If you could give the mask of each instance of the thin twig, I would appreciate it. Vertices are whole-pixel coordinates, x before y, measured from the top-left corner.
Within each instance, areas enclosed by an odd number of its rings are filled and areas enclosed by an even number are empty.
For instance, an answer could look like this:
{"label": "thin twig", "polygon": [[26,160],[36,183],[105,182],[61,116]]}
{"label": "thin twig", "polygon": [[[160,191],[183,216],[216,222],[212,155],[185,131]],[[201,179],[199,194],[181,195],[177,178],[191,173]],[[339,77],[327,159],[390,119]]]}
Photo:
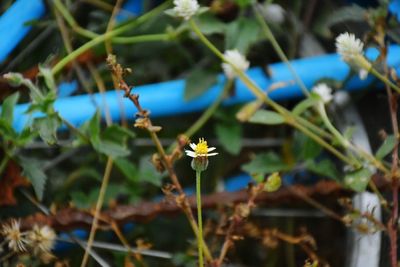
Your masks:
{"label": "thin twig", "polygon": [[101,208],[103,204],[107,186],[108,186],[108,182],[110,177],[113,164],[113,161],[111,157],[108,157],[105,170],[100,189],[99,196],[97,201],[92,224],[87,245],[84,256],[82,260],[81,267],[85,267],[89,258],[89,250],[90,250],[95,237],[95,234],[97,229],[100,212]]}
{"label": "thin twig", "polygon": [[[138,110],[136,115],[137,119],[135,123],[136,127],[147,130],[156,147],[162,166],[158,166],[162,170],[166,170],[173,184],[179,195],[179,199],[181,199],[180,205],[188,219],[191,226],[197,238],[199,237],[199,229],[192,211],[186,196],[180,183],[174,168],[171,156],[167,154],[162,145],[157,133],[161,128],[153,125],[149,115],[149,111],[145,110],[140,104],[138,95],[131,93],[132,88],[126,83],[123,77],[127,70],[122,68],[122,66],[116,62],[116,58],[110,54],[107,60],[113,74],[117,77],[118,83],[118,88],[124,91],[124,97],[128,98]],[[208,262],[212,260],[211,254],[206,244],[203,239],[204,254]]]}

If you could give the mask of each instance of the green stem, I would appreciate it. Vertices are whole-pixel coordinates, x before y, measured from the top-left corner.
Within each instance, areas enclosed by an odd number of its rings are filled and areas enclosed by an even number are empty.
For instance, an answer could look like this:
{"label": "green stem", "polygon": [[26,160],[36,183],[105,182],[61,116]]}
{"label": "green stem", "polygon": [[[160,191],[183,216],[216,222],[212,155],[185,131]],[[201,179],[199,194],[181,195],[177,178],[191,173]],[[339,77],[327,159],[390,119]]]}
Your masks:
{"label": "green stem", "polygon": [[254,6],[253,5],[253,9],[255,13],[257,21],[259,22],[264,33],[267,38],[271,43],[275,51],[283,62],[285,63],[289,70],[292,74],[297,84],[298,84],[302,91],[304,95],[308,97],[310,94],[307,88],[294,69],[290,63],[288,59],[277,41],[274,36],[268,25],[265,21],[262,15],[258,9]]}
{"label": "green stem", "polygon": [[95,38],[100,35],[98,35],[98,34],[80,27],[71,14],[67,9],[62,3],[60,0],[54,0],[53,2],[56,8],[74,31],[83,36],[91,39]]}
{"label": "green stem", "polygon": [[116,37],[112,39],[113,43],[122,44],[129,44],[143,42],[162,41],[166,41],[170,39],[171,37],[171,35],[164,33],[160,34],[149,34],[136,36],[126,37]]}
{"label": "green stem", "polygon": [[62,115],[58,114],[58,116],[63,123],[73,132],[75,133],[85,141],[85,142],[90,143],[90,138],[84,134],[81,130],[77,128],[73,125],[67,120],[60,116]]}
{"label": "green stem", "polygon": [[223,100],[227,93],[231,87],[233,82],[232,80],[228,80],[225,85],[222,92],[221,93],[218,97],[212,104],[202,115],[184,134],[188,137],[190,137],[200,129],[208,120],[214,113]]}
{"label": "green stem", "polygon": [[[322,103],[318,103],[317,109],[325,125],[334,136],[345,149],[349,149],[350,145],[350,142],[346,139],[344,137],[333,125],[327,115],[324,104],[321,102]],[[354,161],[353,167],[354,166],[357,168],[361,167],[361,165],[356,158],[352,157],[351,157]]]}
{"label": "green stem", "polygon": [[141,24],[158,14],[163,10],[169,5],[169,0],[159,6],[139,17],[139,18],[111,31],[98,36],[78,48],[59,61],[52,69],[52,74],[54,75],[61,71],[66,65],[83,53],[95,46],[132,28]]}
{"label": "green stem", "polygon": [[[266,104],[270,106],[274,109],[284,117],[286,122],[301,131],[343,161],[349,164],[349,165],[353,165],[352,161],[339,151],[330,144],[324,140],[319,136],[301,124],[297,121],[295,116],[282,106],[275,102],[266,95],[246,74],[235,66],[231,64],[232,67],[235,71],[241,80],[248,88],[258,99],[262,99]],[[189,23],[194,32],[195,32],[201,41],[213,52],[220,58],[225,62],[227,62],[224,57],[224,56],[203,34],[198,27],[192,18]]]}
{"label": "green stem", "polygon": [[203,243],[203,238],[202,219],[202,210],[201,205],[202,207],[201,198],[201,171],[196,171],[196,195],[197,203],[198,223],[198,227],[199,231],[198,236],[198,252],[199,266],[202,267],[204,266],[203,253],[203,247],[202,249]]}
{"label": "green stem", "polygon": [[391,81],[386,77],[380,73],[372,67],[371,67],[369,71],[375,76],[379,79],[384,83],[391,87],[393,89],[398,93],[400,93],[400,88]]}
{"label": "green stem", "polygon": [[[214,113],[215,111],[220,105],[227,94],[233,83],[233,80],[229,80],[225,83],[224,87],[222,91],[214,102],[208,108],[194,124],[190,126],[190,128],[185,131],[183,135],[187,137],[187,138],[191,138],[210,118]],[[171,144],[167,151],[171,151],[177,146],[177,142],[176,141],[172,144]]]}

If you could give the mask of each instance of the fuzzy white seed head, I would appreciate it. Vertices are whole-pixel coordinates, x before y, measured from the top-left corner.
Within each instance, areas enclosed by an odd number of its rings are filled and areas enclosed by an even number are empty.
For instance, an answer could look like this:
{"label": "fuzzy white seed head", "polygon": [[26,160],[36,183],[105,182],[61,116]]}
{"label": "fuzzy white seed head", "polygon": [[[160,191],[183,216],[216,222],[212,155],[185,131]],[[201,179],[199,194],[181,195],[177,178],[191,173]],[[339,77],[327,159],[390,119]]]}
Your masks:
{"label": "fuzzy white seed head", "polygon": [[225,51],[224,56],[227,62],[222,63],[222,67],[224,72],[227,77],[227,78],[232,79],[236,77],[236,73],[234,69],[231,65],[233,65],[238,69],[244,71],[245,71],[249,68],[250,64],[247,60],[239,51],[235,49],[236,50],[229,50]]}
{"label": "fuzzy white seed head", "polygon": [[359,55],[363,55],[363,51],[364,43],[353,34],[347,32],[339,35],[336,39],[336,45],[337,53],[341,56],[342,60],[346,62],[351,64],[354,63],[354,59]]}
{"label": "fuzzy white seed head", "polygon": [[273,23],[280,24],[284,22],[285,18],[285,10],[279,4],[275,4],[271,3],[273,4],[268,4],[262,7],[262,9],[261,9],[265,19],[266,20]]}
{"label": "fuzzy white seed head", "polygon": [[323,102],[325,104],[329,102],[333,99],[332,90],[331,88],[324,83],[322,83],[317,85],[312,88],[312,91],[319,95],[319,96]]}
{"label": "fuzzy white seed head", "polygon": [[1,235],[3,235],[5,239],[8,243],[8,248],[14,252],[25,252],[26,250],[26,246],[28,242],[25,238],[23,233],[21,233],[20,228],[20,222],[16,220],[12,220],[9,224],[4,224],[1,229]]}
{"label": "fuzzy white seed head", "polygon": [[197,1],[198,0],[175,0],[173,1],[174,7],[174,11],[177,16],[180,17],[184,18],[185,20],[189,20],[192,16],[196,14],[196,13],[200,7]]}
{"label": "fuzzy white seed head", "polygon": [[49,253],[53,247],[55,242],[56,234],[53,229],[46,225],[47,226],[42,226],[34,225],[32,230],[28,232],[27,238],[30,242],[32,248],[35,255],[39,255],[43,253]]}

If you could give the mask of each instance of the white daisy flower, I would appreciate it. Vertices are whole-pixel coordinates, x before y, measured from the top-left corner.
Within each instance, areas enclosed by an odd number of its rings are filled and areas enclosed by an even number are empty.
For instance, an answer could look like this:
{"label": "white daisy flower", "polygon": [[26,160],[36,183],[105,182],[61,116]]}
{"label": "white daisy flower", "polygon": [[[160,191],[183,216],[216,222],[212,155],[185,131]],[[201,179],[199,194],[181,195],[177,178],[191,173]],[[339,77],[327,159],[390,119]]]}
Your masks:
{"label": "white daisy flower", "polygon": [[173,9],[176,15],[176,16],[184,18],[185,20],[189,20],[192,16],[196,14],[200,7],[197,1],[198,0],[174,0],[173,3],[175,6]]}
{"label": "white daisy flower", "polygon": [[319,95],[319,96],[323,102],[325,104],[329,102],[333,99],[332,90],[331,88],[324,83],[320,83],[312,88],[312,91]]}
{"label": "white daisy flower", "polygon": [[2,226],[1,233],[4,237],[7,242],[8,240],[8,245],[9,249],[15,252],[25,252],[26,250],[26,246],[28,242],[25,238],[23,233],[21,233],[20,228],[20,222],[16,220],[12,220],[9,224],[5,224]]}
{"label": "white daisy flower", "polygon": [[186,155],[192,157],[192,158],[203,157],[214,156],[218,154],[219,153],[213,152],[215,153],[208,153],[215,150],[217,148],[213,147],[208,147],[207,143],[208,142],[203,139],[205,138],[200,138],[198,144],[192,143],[190,143],[190,147],[194,150],[185,150]]}
{"label": "white daisy flower", "polygon": [[28,232],[28,236],[27,237],[30,242],[31,242],[31,246],[35,255],[38,255],[42,253],[49,253],[53,247],[55,242],[56,234],[52,228],[46,225],[41,227],[37,225],[34,225],[32,230]]}
{"label": "white daisy flower", "polygon": [[354,61],[358,56],[363,55],[363,51],[364,43],[353,34],[347,32],[339,35],[336,39],[336,45],[337,53],[341,56],[342,60],[350,64],[354,63]]}
{"label": "white daisy flower", "polygon": [[245,71],[249,68],[250,64],[247,60],[239,51],[235,49],[236,50],[229,50],[225,51],[224,55],[225,59],[227,62],[222,63],[222,67],[224,72],[227,77],[227,78],[232,79],[236,77],[236,73],[233,67],[231,66],[233,65],[238,69],[244,71]]}

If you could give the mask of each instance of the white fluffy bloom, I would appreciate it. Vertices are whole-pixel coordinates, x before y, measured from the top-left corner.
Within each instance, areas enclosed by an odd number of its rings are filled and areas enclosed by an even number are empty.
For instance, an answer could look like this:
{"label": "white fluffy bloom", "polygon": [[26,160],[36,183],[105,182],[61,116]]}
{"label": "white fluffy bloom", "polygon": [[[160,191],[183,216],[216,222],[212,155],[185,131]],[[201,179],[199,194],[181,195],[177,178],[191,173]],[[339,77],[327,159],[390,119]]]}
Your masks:
{"label": "white fluffy bloom", "polygon": [[275,4],[271,3],[273,4],[268,4],[262,7],[262,12],[264,16],[265,20],[278,24],[281,24],[285,19],[285,11],[279,4]]}
{"label": "white fluffy bloom", "polygon": [[44,253],[49,253],[53,247],[55,242],[56,234],[53,229],[46,225],[41,227],[37,225],[34,225],[32,230],[28,232],[28,234],[27,238],[29,241],[35,255],[38,255]]}
{"label": "white fluffy bloom", "polygon": [[245,71],[249,68],[250,63],[247,60],[239,51],[235,49],[236,50],[229,50],[225,51],[224,56],[227,62],[222,63],[222,67],[225,74],[229,79],[232,79],[236,77],[236,73],[234,69],[231,65],[231,64],[235,66],[236,68],[240,70]]}
{"label": "white fluffy bloom", "polygon": [[332,90],[331,88],[324,83],[320,83],[312,88],[312,91],[319,95],[322,100],[325,104],[329,102],[333,99]]}
{"label": "white fluffy bloom", "polygon": [[173,1],[174,7],[174,11],[177,16],[180,17],[184,18],[185,20],[189,20],[192,16],[196,14],[196,13],[200,7],[197,1],[198,0],[175,0]]}
{"label": "white fluffy bloom", "polygon": [[342,60],[348,63],[354,63],[354,59],[358,56],[363,54],[363,50],[364,44],[361,40],[355,37],[355,35],[347,32],[339,35],[336,39],[336,45],[337,53],[341,56]]}
{"label": "white fluffy bloom", "polygon": [[8,240],[8,248],[15,252],[22,252],[26,251],[26,247],[27,241],[24,237],[24,235],[20,230],[20,222],[16,220],[12,220],[9,224],[5,224],[2,226],[1,233],[4,237],[7,242]]}

